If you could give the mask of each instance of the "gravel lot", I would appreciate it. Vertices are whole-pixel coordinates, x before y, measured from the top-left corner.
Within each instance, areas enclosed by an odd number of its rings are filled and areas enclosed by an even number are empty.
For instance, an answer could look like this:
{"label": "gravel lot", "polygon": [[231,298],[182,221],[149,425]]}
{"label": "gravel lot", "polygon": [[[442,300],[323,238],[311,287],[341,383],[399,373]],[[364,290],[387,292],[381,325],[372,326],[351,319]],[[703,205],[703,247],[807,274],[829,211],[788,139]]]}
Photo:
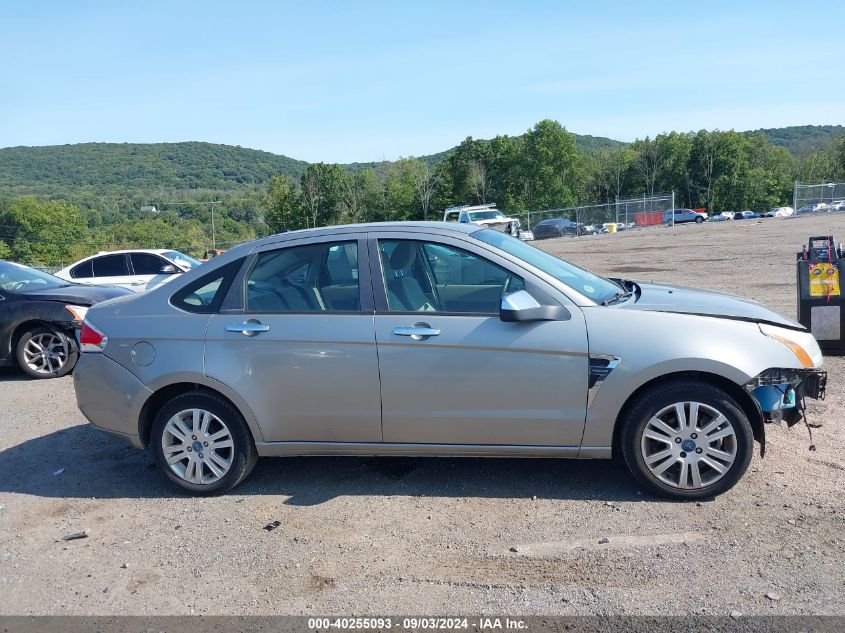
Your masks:
{"label": "gravel lot", "polygon": [[[845,361],[833,357],[825,359],[830,376],[827,400],[810,406],[818,452],[809,452],[806,428],[769,427],[767,458],[756,456],[746,477],[729,494],[705,503],[672,503],[643,496],[625,470],[609,462],[591,461],[369,458],[263,459],[247,482],[227,497],[207,499],[186,498],[164,483],[148,455],[92,431],[76,409],[71,378],[35,382],[16,372],[0,372],[0,610],[4,614],[408,614],[412,613],[577,614],[845,614],[845,503],[845,460],[842,449]],[[809,235],[831,232],[845,241],[845,215],[712,224],[539,242],[541,247],[606,275],[677,282],[747,295],[789,316],[795,315],[794,254]],[[62,536],[84,530],[89,538],[63,542]],[[281,522],[275,531],[262,529],[271,521]]]}

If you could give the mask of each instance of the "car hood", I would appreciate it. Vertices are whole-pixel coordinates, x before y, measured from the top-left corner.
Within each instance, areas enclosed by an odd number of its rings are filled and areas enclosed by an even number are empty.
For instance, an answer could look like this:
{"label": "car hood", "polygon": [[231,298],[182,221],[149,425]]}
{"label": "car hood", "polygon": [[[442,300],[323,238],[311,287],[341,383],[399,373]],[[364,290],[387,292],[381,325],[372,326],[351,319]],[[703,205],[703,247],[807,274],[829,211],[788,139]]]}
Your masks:
{"label": "car hood", "polygon": [[619,306],[628,309],[667,312],[771,324],[792,329],[806,330],[803,326],[767,308],[755,301],[737,296],[713,291],[696,289],[668,284],[646,283],[637,283],[638,294],[633,300]]}
{"label": "car hood", "polygon": [[106,286],[91,286],[75,284],[56,288],[33,290],[22,294],[28,299],[45,301],[57,301],[86,306],[94,305],[99,302],[133,293],[128,289]]}
{"label": "car hood", "polygon": [[495,224],[507,223],[516,221],[516,218],[506,217],[496,218],[477,220],[472,222],[473,224],[481,226]]}

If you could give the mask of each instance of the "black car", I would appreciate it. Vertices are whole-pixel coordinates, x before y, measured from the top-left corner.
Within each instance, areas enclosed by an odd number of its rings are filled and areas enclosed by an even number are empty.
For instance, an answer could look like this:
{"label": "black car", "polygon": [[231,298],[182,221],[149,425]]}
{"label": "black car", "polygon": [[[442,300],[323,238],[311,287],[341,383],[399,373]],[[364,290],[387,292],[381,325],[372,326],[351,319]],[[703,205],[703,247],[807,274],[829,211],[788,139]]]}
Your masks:
{"label": "black car", "polygon": [[580,225],[568,219],[562,218],[555,218],[540,221],[534,227],[532,232],[535,240],[561,237],[566,236],[577,236],[584,233]]}
{"label": "black car", "polygon": [[0,260],[0,366],[18,366],[31,376],[38,378],[50,378],[64,376],[73,369],[79,353],[75,332],[81,325],[88,307],[103,300],[134,293],[127,289],[103,286],[87,286],[69,283],[52,275],[22,265]]}

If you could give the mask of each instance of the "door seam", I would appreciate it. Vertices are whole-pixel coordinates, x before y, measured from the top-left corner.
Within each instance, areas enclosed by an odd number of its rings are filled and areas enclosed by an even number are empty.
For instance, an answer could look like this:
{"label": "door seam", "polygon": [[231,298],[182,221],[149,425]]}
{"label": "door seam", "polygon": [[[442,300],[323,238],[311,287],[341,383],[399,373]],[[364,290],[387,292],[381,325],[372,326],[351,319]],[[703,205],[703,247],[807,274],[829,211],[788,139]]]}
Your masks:
{"label": "door seam", "polygon": [[[382,384],[379,345],[376,331],[375,296],[375,283],[373,271],[373,257],[372,246],[369,233],[366,233],[364,242],[367,246],[366,252],[367,256],[367,268],[369,272],[370,294],[373,310],[371,314],[371,320],[373,341],[375,346],[377,361],[377,370],[379,385],[379,410],[381,437],[381,443],[384,443],[384,424]],[[375,255],[378,256],[378,251]]]}

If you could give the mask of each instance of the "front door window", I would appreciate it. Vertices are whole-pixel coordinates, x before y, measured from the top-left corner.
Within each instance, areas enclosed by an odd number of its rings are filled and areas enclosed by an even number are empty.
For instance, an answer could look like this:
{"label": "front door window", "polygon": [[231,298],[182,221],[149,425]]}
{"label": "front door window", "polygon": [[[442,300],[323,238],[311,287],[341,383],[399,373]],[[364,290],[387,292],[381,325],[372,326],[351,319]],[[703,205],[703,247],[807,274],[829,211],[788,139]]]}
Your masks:
{"label": "front door window", "polygon": [[439,243],[410,240],[380,240],[379,247],[383,266],[382,270],[389,311],[401,312],[432,312],[489,315],[498,314],[502,296],[524,288],[524,282],[520,277],[485,259],[462,249]]}

